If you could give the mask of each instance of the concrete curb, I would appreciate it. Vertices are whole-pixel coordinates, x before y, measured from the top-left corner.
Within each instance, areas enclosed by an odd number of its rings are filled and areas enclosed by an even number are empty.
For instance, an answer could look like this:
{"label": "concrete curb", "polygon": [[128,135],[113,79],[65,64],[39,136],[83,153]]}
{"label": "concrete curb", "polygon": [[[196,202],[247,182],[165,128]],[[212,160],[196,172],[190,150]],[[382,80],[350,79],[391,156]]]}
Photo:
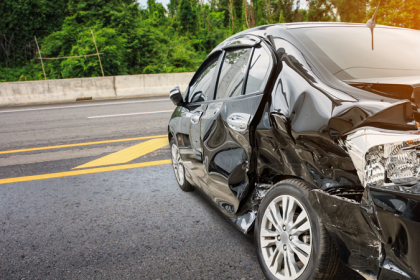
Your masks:
{"label": "concrete curb", "polygon": [[18,82],[0,83],[0,107],[22,105],[41,104],[67,102],[73,102],[81,98],[92,98],[93,100],[157,96],[167,96],[170,90],[178,85],[182,90],[187,87],[194,73],[190,72],[187,73],[152,74],[123,76],[118,76],[87,78],[65,79],[56,80],[36,81]]}

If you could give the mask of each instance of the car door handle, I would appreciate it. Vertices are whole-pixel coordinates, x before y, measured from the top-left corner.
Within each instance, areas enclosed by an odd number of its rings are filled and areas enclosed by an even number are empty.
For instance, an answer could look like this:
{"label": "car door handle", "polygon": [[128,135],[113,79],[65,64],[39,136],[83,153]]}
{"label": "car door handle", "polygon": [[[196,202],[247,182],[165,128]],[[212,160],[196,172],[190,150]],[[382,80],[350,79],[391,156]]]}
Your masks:
{"label": "car door handle", "polygon": [[248,123],[251,117],[251,115],[243,113],[233,113],[228,117],[227,122],[230,128],[231,128],[236,131],[242,132],[246,130],[248,126]]}
{"label": "car door handle", "polygon": [[203,113],[204,112],[195,112],[191,114],[190,119],[192,124],[197,124],[199,121]]}

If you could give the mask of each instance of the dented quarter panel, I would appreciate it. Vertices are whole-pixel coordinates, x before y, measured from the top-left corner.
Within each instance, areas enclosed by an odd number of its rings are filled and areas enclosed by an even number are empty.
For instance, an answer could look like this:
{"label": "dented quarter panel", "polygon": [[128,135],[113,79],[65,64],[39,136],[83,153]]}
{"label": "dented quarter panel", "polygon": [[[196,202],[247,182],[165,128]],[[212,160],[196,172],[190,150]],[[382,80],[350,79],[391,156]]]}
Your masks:
{"label": "dented quarter panel", "polygon": [[346,100],[337,100],[336,96],[342,96],[344,92],[339,92],[335,89],[331,89],[329,93],[325,92],[326,87],[316,75],[303,56],[292,44],[283,40],[275,40],[277,52],[281,57],[282,69],[275,83],[271,98],[271,107],[264,112],[270,122],[261,122],[257,129],[258,153],[257,176],[270,181],[275,177],[290,176],[301,178],[322,189],[341,186],[361,186],[357,173],[347,151],[335,141],[336,132],[331,133],[330,126],[330,121],[335,109],[342,104],[350,100],[357,101],[349,95]]}
{"label": "dented quarter panel", "polygon": [[[380,220],[387,221],[385,215],[394,215],[387,210],[376,211],[369,192],[365,192],[362,203],[331,195],[321,191],[336,188],[361,188],[362,186],[353,163],[347,151],[339,141],[339,136],[361,126],[375,126],[380,128],[406,130],[415,129],[411,103],[405,100],[398,100],[359,90],[340,83],[324,83],[329,80],[328,74],[321,75],[310,62],[310,55],[297,50],[298,42],[284,40],[284,38],[275,40],[277,52],[281,57],[282,69],[275,83],[271,97],[270,107],[266,110],[257,130],[258,153],[257,176],[260,182],[275,182],[289,177],[301,178],[319,189],[311,194],[313,205],[333,239],[342,261],[357,271],[367,279],[378,279],[383,271],[382,278],[399,275],[400,279],[410,279],[408,271],[415,271],[414,267],[419,265],[417,258],[411,258],[409,263],[400,256],[388,258],[394,252],[387,248],[386,241],[392,236],[396,237],[395,221],[388,219],[392,232],[385,237]],[[412,234],[418,231],[411,227]]]}
{"label": "dented quarter panel", "polygon": [[349,265],[364,276],[375,280],[379,274],[380,270],[379,264],[382,256],[382,248],[377,236],[370,227],[366,220],[365,216],[360,208],[360,203],[343,198],[332,196],[320,190],[315,190],[310,192],[309,199],[312,205],[333,239],[336,246],[340,258],[344,263]]}
{"label": "dented quarter panel", "polygon": [[[385,258],[387,265],[384,270],[392,270],[393,274],[400,274],[400,279],[403,279],[404,274],[408,275],[414,279],[420,279],[420,220],[420,199],[419,195],[393,190],[388,190],[381,188],[370,188],[371,197],[375,207],[375,210],[381,232],[381,238],[384,242]],[[403,271],[403,273],[398,273],[398,271]]]}

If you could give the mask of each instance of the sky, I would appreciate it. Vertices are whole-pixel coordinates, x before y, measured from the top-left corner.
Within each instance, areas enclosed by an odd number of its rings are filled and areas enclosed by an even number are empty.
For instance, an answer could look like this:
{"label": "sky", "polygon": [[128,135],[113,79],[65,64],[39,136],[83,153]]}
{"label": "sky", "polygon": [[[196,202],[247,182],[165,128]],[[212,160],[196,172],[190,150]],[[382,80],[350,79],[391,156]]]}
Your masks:
{"label": "sky", "polygon": [[[301,0],[300,3],[301,10],[302,9],[307,9],[307,0]],[[169,0],[156,0],[156,2],[161,3],[162,3],[165,8],[167,8],[167,4],[169,4]],[[147,0],[140,0],[136,1],[139,2],[141,6],[146,7],[147,7]]]}

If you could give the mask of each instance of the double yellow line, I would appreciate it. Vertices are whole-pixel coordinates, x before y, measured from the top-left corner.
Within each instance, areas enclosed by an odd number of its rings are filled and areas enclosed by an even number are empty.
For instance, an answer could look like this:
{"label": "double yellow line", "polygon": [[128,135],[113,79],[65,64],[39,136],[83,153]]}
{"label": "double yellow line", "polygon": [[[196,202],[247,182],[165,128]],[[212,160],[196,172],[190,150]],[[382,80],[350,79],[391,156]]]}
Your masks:
{"label": "double yellow line", "polygon": [[[0,179],[0,184],[12,183],[47,179],[63,177],[89,174],[128,169],[159,165],[170,164],[171,160],[164,160],[140,163],[93,168],[94,167],[126,163],[137,158],[168,145],[167,135],[160,135],[155,136],[132,138],[84,143],[35,148],[34,148],[0,152],[0,154],[5,154],[35,151],[74,147],[110,143],[133,141],[138,140],[153,139],[133,146],[87,163],[76,167],[75,169],[80,169],[82,170],[76,170],[64,172],[45,174],[20,177],[3,179]],[[89,169],[82,169],[80,168],[91,168]]]}
{"label": "double yellow line", "polygon": [[0,151],[0,154],[7,154],[14,153],[27,152],[44,150],[57,149],[72,147],[94,145],[112,143],[123,142],[134,141],[138,140],[151,139],[158,138],[167,137],[167,135],[158,135],[156,136],[151,136],[132,138],[121,139],[111,140],[92,142],[61,145],[55,146],[43,147],[24,149],[14,150],[4,151]]}
{"label": "double yellow line", "polygon": [[141,163],[122,165],[98,168],[79,170],[65,172],[37,175],[29,176],[3,179],[0,179],[0,184],[12,183],[30,181],[55,178],[63,177],[80,175],[97,173],[129,169],[166,164],[170,164],[172,160],[159,160],[161,161],[156,161]]}

